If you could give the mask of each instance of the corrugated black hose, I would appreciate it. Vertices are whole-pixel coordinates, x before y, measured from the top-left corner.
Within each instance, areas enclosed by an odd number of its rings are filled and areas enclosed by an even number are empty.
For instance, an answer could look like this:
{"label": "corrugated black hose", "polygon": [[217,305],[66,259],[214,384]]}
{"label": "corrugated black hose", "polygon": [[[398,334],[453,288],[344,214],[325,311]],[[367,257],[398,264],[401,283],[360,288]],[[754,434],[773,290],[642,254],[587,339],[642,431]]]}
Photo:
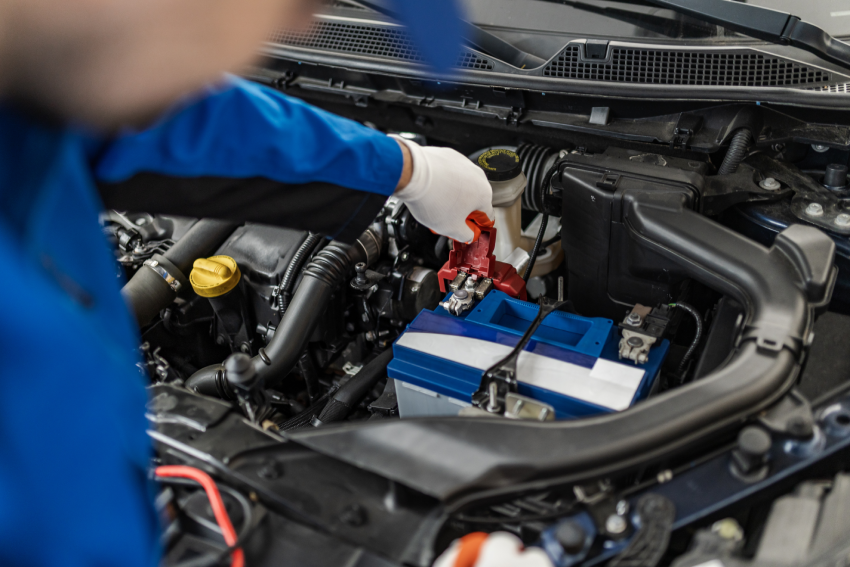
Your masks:
{"label": "corrugated black hose", "polygon": [[753,137],[752,132],[748,129],[742,128],[735,133],[731,141],[725,157],[718,171],[719,175],[731,174],[735,172],[740,164],[747,156],[753,144]]}
{"label": "corrugated black hose", "polygon": [[278,299],[282,316],[285,312],[291,299],[291,291],[295,281],[301,270],[311,253],[322,240],[322,236],[318,234],[309,233],[294,255],[282,278],[279,288],[278,295]]}

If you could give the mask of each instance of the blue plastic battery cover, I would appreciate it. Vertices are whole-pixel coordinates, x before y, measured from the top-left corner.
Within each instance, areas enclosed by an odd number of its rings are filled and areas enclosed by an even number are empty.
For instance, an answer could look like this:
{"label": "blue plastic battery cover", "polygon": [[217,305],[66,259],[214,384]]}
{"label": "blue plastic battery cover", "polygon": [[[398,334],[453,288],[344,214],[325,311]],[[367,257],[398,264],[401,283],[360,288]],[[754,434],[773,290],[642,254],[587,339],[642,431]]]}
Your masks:
{"label": "blue plastic battery cover", "polygon": [[[394,358],[388,369],[390,378],[395,379],[401,417],[457,414],[460,409],[471,404],[471,396],[478,389],[483,372],[508,355],[538,313],[538,306],[495,291],[459,318],[441,309],[421,312],[394,344]],[[651,349],[647,363],[639,365],[618,360],[619,332],[610,319],[588,318],[556,311],[545,320],[517,361],[518,393],[554,406],[558,418],[571,418],[624,410],[648,395],[669,349],[669,341],[662,341]]]}

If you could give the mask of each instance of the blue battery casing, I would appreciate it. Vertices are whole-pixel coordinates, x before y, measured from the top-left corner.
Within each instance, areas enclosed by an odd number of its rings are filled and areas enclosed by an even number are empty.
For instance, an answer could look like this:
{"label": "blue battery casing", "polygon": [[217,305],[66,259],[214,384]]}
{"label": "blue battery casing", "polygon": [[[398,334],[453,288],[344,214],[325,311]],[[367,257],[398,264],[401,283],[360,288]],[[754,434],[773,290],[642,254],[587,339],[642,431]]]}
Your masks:
{"label": "blue battery casing", "polygon": [[[620,410],[648,396],[669,349],[669,341],[662,340],[650,350],[647,363],[640,365],[618,359],[619,331],[610,319],[584,317],[559,311],[549,314],[524,350],[533,354],[536,362],[548,368],[548,384],[563,390],[557,380],[562,368],[565,381],[582,391],[584,399],[535,384],[535,376],[522,376],[523,365],[518,366],[518,393],[553,406],[559,419],[576,418]],[[446,397],[457,402],[459,406],[471,403],[471,396],[478,388],[486,365],[482,361],[498,352],[507,352],[515,345],[538,313],[539,306],[513,298],[494,290],[470,310],[457,318],[441,308],[422,311],[393,345],[394,357],[388,368],[388,376],[401,382],[400,386]],[[618,404],[593,403],[604,398],[604,391],[621,375],[628,375],[630,400],[624,400],[620,390]],[[636,370],[644,372],[638,384]],[[603,376],[602,382],[594,374]]]}

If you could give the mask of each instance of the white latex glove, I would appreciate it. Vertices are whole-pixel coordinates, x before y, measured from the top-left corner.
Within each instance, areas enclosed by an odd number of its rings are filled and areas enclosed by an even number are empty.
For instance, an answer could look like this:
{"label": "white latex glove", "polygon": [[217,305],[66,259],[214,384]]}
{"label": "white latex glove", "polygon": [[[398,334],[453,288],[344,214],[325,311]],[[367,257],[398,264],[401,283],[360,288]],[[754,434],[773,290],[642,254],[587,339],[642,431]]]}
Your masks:
{"label": "white latex glove", "polygon": [[467,545],[475,545],[474,543],[463,538],[454,542],[436,561],[433,567],[553,567],[553,563],[542,549],[533,547],[524,550],[520,540],[514,535],[504,532],[497,532],[489,535],[481,546],[474,562],[469,562],[472,557],[468,551],[462,554],[461,549]]}
{"label": "white latex glove", "polygon": [[408,185],[393,195],[406,204],[415,219],[435,232],[461,242],[470,242],[474,234],[465,222],[468,215],[477,210],[485,213],[491,220],[495,218],[492,203],[492,189],[483,170],[457,151],[448,148],[434,147],[423,147],[409,140],[393,135],[395,139],[407,146],[412,157],[413,165],[412,177]]}

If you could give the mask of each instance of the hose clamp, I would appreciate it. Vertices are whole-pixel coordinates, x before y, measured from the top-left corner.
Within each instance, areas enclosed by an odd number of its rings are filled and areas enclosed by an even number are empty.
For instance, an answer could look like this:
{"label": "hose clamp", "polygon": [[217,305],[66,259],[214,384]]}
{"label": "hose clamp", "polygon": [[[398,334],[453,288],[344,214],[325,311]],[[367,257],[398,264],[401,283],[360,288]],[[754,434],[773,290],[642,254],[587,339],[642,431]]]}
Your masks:
{"label": "hose clamp", "polygon": [[176,294],[182,288],[181,283],[166,270],[162,266],[157,260],[147,259],[143,265],[148,267],[162,277]]}

